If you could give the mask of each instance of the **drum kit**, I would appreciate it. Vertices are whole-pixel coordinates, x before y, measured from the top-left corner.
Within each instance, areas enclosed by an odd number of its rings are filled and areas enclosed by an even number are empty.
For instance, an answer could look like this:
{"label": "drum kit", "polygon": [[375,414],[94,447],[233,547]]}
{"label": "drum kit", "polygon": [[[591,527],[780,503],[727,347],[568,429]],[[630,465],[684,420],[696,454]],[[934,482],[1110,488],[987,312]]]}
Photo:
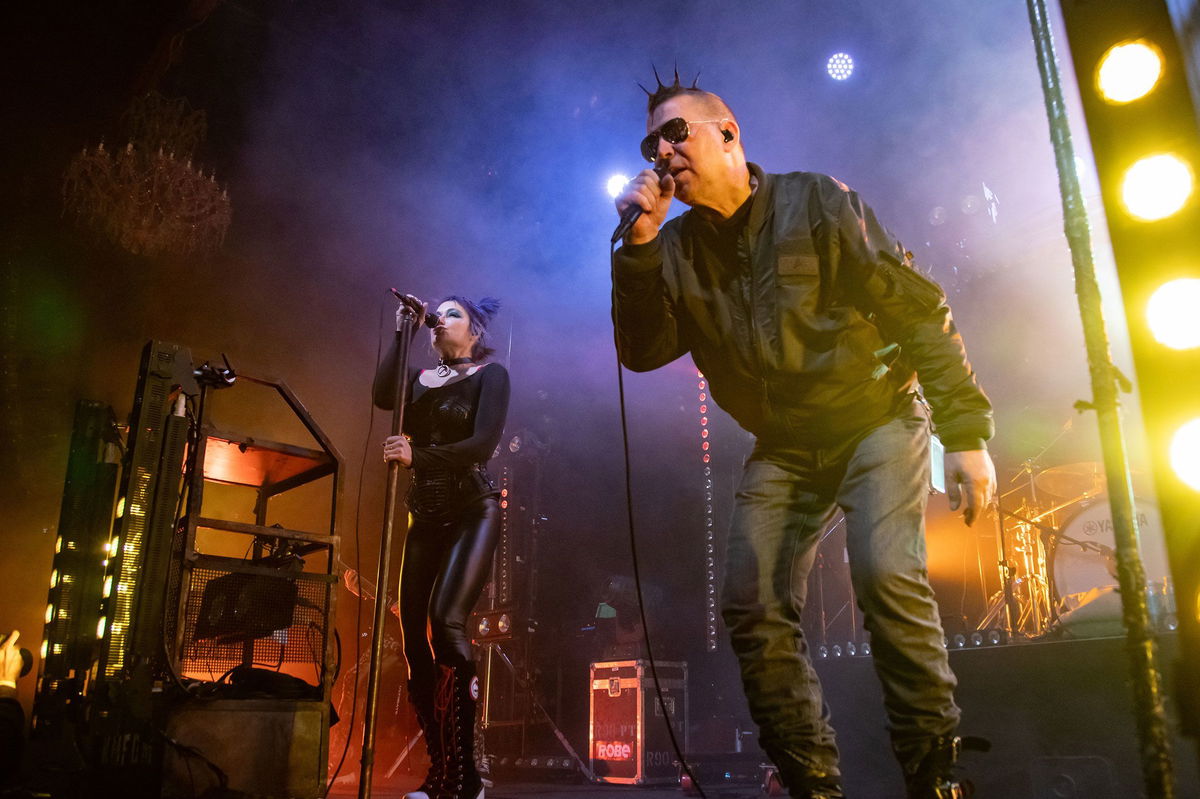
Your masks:
{"label": "drum kit", "polygon": [[[1006,629],[1011,638],[1041,638],[1053,635],[1087,636],[1121,634],[1121,611],[1114,534],[1103,463],[1081,462],[1041,468],[1034,459],[1025,462],[1013,482],[1018,485],[999,497],[996,518],[998,567],[1001,587],[991,598],[978,629]],[[1135,510],[1152,624],[1161,630],[1175,630],[1174,601],[1164,543],[1161,518],[1155,502],[1135,496]]]}

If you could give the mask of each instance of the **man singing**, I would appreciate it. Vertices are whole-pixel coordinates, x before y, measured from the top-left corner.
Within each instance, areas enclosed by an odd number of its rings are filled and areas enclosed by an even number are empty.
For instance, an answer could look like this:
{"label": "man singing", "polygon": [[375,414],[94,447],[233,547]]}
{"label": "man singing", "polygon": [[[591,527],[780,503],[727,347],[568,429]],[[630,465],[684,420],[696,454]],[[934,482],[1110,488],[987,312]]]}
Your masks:
{"label": "man singing", "polygon": [[[677,72],[673,84],[650,92],[643,156],[662,171],[643,170],[615,202],[619,213],[634,204],[644,210],[615,255],[614,311],[621,362],[634,371],[651,371],[689,352],[708,380],[713,398],[757,439],[737,493],[726,557],[722,609],[760,740],[793,797],[843,798],[835,739],[799,621],[818,536],[839,506],[845,514],[851,576],[883,689],[890,734],[911,799],[953,799],[963,795],[952,771],[959,746],[953,678],[925,565],[924,514],[930,474],[930,420],[916,397],[917,379],[932,410],[932,423],[946,448],[945,469],[952,509],[963,506],[967,525],[977,520],[995,492],[994,468],[984,445],[993,432],[991,407],[974,376],[941,289],[912,267],[911,255],[884,229],[858,195],[833,178],[813,173],[768,174],[745,159],[739,122],[721,97],[680,83]],[[675,197],[692,209],[663,225]]]}

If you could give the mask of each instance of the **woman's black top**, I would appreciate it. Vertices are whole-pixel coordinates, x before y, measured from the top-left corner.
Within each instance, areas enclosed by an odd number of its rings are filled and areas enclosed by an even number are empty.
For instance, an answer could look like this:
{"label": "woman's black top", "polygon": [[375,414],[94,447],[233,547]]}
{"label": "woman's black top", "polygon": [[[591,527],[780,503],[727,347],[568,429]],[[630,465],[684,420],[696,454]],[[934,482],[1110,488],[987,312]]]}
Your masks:
{"label": "woman's black top", "polygon": [[[403,432],[410,437],[413,450],[413,480],[409,491],[408,504],[415,518],[435,520],[452,518],[479,498],[498,495],[498,490],[484,467],[501,439],[506,418],[510,389],[508,372],[499,363],[487,363],[468,376],[456,378],[439,387],[424,386],[419,379],[420,372],[415,370],[409,375],[410,396],[404,419]],[[376,376],[374,398],[377,406],[390,410],[395,360],[389,353]]]}

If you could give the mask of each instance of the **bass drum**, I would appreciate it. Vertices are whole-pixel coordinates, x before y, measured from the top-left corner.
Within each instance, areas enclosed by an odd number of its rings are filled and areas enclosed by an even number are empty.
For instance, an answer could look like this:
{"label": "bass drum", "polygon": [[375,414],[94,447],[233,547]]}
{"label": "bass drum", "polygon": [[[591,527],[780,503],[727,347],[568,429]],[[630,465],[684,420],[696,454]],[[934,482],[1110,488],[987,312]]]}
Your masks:
{"label": "bass drum", "polygon": [[[1111,510],[1106,494],[1088,503],[1065,523],[1050,552],[1050,567],[1060,611],[1074,612],[1080,605],[1100,601],[1120,616],[1116,555]],[[1141,555],[1153,612],[1157,603],[1156,597],[1163,598],[1169,593],[1169,571],[1160,513],[1156,504],[1141,498],[1136,498],[1135,508],[1139,531]]]}

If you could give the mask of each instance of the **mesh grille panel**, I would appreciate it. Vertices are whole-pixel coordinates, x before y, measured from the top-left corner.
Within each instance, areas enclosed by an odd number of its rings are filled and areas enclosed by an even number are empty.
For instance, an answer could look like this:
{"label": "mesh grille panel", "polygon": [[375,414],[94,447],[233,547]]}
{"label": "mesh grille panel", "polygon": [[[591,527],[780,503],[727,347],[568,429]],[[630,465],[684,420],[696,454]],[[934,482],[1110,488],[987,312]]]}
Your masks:
{"label": "mesh grille panel", "polygon": [[[293,572],[280,572],[280,577],[241,573],[235,569],[195,568],[190,571],[188,599],[185,609],[181,665],[184,672],[208,674],[214,679],[245,661],[251,645],[253,662],[260,665],[274,666],[290,663],[323,664],[328,632],[325,622],[331,584],[311,576]],[[265,630],[264,626],[282,626],[274,631]],[[198,641],[198,631],[209,636]],[[213,594],[205,601],[206,590]],[[214,628],[223,634],[212,635]],[[260,632],[262,637],[250,637]],[[240,635],[244,640],[232,640]]]}

